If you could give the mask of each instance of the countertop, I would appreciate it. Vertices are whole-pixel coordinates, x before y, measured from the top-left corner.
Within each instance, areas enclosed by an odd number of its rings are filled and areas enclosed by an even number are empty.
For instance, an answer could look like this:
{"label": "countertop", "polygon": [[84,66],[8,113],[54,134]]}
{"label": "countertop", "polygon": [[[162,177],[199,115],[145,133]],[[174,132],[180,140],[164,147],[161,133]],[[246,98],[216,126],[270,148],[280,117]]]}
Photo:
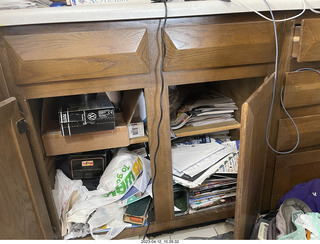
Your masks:
{"label": "countertop", "polygon": [[[73,6],[38,8],[34,8],[11,10],[0,10],[0,26],[25,25],[35,24],[75,22],[101,21],[116,20],[163,18],[165,13],[164,3],[113,3],[109,4],[83,6]],[[230,2],[221,0],[193,1],[181,2],[174,2],[168,2],[168,17],[212,15],[231,13],[252,12],[250,8],[243,6],[246,5],[258,11],[268,11],[268,7],[263,0],[236,0]],[[273,11],[282,10],[303,10],[303,0],[268,0],[269,4]],[[310,7],[315,8],[320,8],[320,0],[305,0]],[[236,3],[241,2],[242,4]]]}

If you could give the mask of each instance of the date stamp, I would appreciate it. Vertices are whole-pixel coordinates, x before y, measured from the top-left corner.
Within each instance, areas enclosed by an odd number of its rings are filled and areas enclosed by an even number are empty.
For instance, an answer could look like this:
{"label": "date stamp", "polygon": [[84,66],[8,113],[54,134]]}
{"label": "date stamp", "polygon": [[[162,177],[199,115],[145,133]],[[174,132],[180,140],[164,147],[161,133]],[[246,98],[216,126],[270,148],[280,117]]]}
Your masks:
{"label": "date stamp", "polygon": [[148,243],[155,244],[178,244],[179,242],[179,240],[141,240],[141,243],[145,243],[150,244]]}

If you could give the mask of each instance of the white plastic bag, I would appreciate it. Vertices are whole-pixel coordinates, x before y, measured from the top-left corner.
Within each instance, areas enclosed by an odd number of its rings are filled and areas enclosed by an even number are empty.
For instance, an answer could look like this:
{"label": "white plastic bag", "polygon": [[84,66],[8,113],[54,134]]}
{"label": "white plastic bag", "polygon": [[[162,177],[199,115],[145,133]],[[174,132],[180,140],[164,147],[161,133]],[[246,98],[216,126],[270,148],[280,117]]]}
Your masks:
{"label": "white plastic bag", "polygon": [[55,179],[55,183],[54,188],[52,191],[53,196],[57,212],[59,217],[61,217],[62,212],[66,206],[71,195],[73,191],[78,190],[81,188],[82,184],[83,184],[81,180],[72,180],[67,177],[60,169],[57,169]]}
{"label": "white plastic bag", "polygon": [[105,206],[119,200],[133,185],[143,170],[143,164],[148,161],[136,154],[131,152],[126,149],[122,148],[115,155],[103,173],[96,191],[92,191],[81,194],[80,200],[76,202],[68,213],[68,222],[85,223],[90,215],[97,209]]}
{"label": "white plastic bag", "polygon": [[108,196],[112,195],[112,197],[125,194],[130,188],[136,180],[142,171],[143,164],[142,160],[139,155],[131,152],[125,148],[121,148],[116,154],[107,167],[100,179],[99,186],[98,184],[97,190],[102,189],[107,192],[108,192]]}
{"label": "white plastic bag", "polygon": [[[105,207],[100,208],[96,210],[88,222],[90,226],[90,232],[92,237],[96,240],[111,240],[124,230],[127,227],[132,225],[127,223],[123,222],[123,217],[125,209],[126,208],[119,208],[117,204],[115,203],[111,203],[113,204],[110,204]],[[93,230],[96,229],[104,225],[107,225],[109,230],[106,234],[93,234]]]}
{"label": "white plastic bag", "polygon": [[303,211],[299,210],[292,213],[292,221],[295,225],[297,229],[293,232],[279,238],[279,240],[307,240],[306,234],[306,230],[310,231],[311,235],[310,236],[310,240],[320,240],[320,214],[317,212],[312,212],[304,213]]}

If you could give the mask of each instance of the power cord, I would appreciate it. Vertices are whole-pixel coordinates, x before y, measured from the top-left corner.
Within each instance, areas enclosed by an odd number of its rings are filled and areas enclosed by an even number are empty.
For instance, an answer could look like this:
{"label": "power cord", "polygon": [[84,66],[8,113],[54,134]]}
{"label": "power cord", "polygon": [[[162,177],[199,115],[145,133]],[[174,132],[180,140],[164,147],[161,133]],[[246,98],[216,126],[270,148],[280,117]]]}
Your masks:
{"label": "power cord", "polygon": [[305,0],[304,0],[308,8],[313,12],[317,14],[320,14],[320,11],[318,11],[312,8],[309,3]]}
{"label": "power cord", "polygon": [[[314,10],[309,4],[306,0],[301,0],[303,6],[303,10],[298,14],[294,16],[289,18],[276,20],[269,4],[267,0],[263,0],[267,6],[271,16],[271,19],[262,14],[249,6],[240,2],[236,0],[232,0],[230,1],[245,7],[254,12],[263,18],[269,21],[272,21],[273,23],[275,38],[276,51],[275,66],[274,82],[273,86],[272,99],[270,107],[270,111],[268,117],[267,125],[266,130],[266,141],[270,149],[276,153],[281,154],[288,154],[293,152],[298,147],[300,140],[300,136],[299,131],[295,122],[286,109],[283,103],[283,94],[284,86],[282,86],[280,94],[280,99],[281,105],[286,114],[290,119],[294,126],[296,130],[297,136],[297,141],[295,146],[291,150],[287,151],[279,151],[273,148],[270,144],[268,137],[269,128],[274,104],[277,78],[278,70],[278,63],[279,55],[278,40],[277,35],[276,22],[281,22],[291,20],[300,17],[305,11],[307,6],[313,13],[320,13],[320,11]],[[299,72],[305,70],[312,70],[320,74],[320,71],[310,68],[302,68],[293,72]]]}
{"label": "power cord", "polygon": [[[301,1],[303,5],[303,10],[298,14],[289,18],[276,20],[273,18],[271,19],[262,14],[258,11],[245,4],[240,2],[236,0],[231,0],[231,2],[233,2],[246,8],[254,12],[263,18],[269,21],[282,22],[290,20],[297,18],[302,15],[305,12],[306,8],[306,4],[305,0],[301,0]],[[271,9],[269,5],[266,1],[264,1],[267,5],[270,11]],[[273,16],[273,13],[272,14]]]}
{"label": "power cord", "polygon": [[[166,44],[164,36],[164,33],[167,20],[167,14],[168,12],[166,0],[163,0],[165,11],[164,22],[161,31],[161,38],[163,46],[161,63],[160,66],[161,83],[160,102],[160,117],[157,129],[157,146],[155,151],[153,163],[154,165],[154,175],[152,181],[152,195],[154,198],[154,188],[156,177],[157,170],[156,169],[156,159],[158,152],[160,144],[160,127],[163,117],[163,112],[162,101],[164,89],[164,82],[163,67],[164,61],[166,54]],[[144,235],[143,240],[145,240],[145,238],[148,232],[149,228],[149,222],[148,222],[146,231]],[[148,212],[148,216],[150,214],[151,208],[150,208]]]}
{"label": "power cord", "polygon": [[294,73],[297,72],[308,70],[316,72],[319,74],[320,74],[320,71],[313,68],[302,68],[295,70]]}
{"label": "power cord", "polygon": [[288,154],[292,152],[298,147],[300,139],[299,131],[296,124],[286,109],[283,103],[283,89],[284,87],[282,86],[280,99],[281,101],[281,105],[283,109],[292,122],[296,130],[297,134],[297,140],[296,144],[291,150],[287,151],[279,151],[275,149],[271,146],[269,142],[268,135],[271,117],[274,104],[275,96],[276,84],[277,80],[278,68],[279,50],[278,45],[277,31],[276,26],[276,22],[272,11],[269,4],[268,4],[267,0],[263,0],[266,4],[268,8],[271,15],[274,29],[275,37],[276,52],[275,65],[275,69],[272,98],[267,124],[266,131],[266,141],[270,149],[275,152],[279,154]]}
{"label": "power cord", "polygon": [[[297,147],[299,143],[300,138],[298,129],[294,121],[290,115],[287,111],[283,103],[283,91],[284,87],[282,85],[281,92],[281,96],[280,98],[282,107],[287,115],[290,119],[295,127],[297,134],[297,142],[293,149],[283,152],[278,151],[271,146],[268,139],[268,134],[271,117],[275,98],[275,93],[277,77],[278,69],[278,56],[279,51],[276,25],[276,22],[280,22],[294,19],[302,15],[306,11],[306,4],[310,10],[315,13],[320,13],[320,11],[317,11],[310,7],[310,5],[304,0],[302,0],[303,6],[303,10],[299,14],[289,18],[277,20],[275,20],[273,13],[270,6],[266,0],[263,0],[267,6],[271,15],[271,19],[267,17],[250,7],[236,0],[228,0],[228,2],[233,2],[243,6],[251,10],[260,16],[269,21],[273,22],[275,37],[276,50],[275,67],[275,71],[273,89],[273,93],[267,125],[266,132],[266,140],[268,145],[270,149],[277,153],[282,154],[288,154],[294,151]],[[163,1],[165,8],[165,13],[164,22],[163,26],[161,30],[161,37],[163,46],[163,50],[161,62],[160,67],[161,83],[160,102],[160,117],[157,129],[157,145],[156,150],[154,156],[154,175],[152,181],[152,194],[154,197],[154,188],[156,177],[157,170],[156,169],[156,158],[158,153],[160,142],[160,127],[163,117],[163,111],[162,102],[164,87],[164,82],[163,67],[164,61],[166,54],[166,44],[164,34],[167,18],[167,13],[168,13],[166,0],[153,0],[154,2],[158,2]],[[320,71],[316,70],[312,68],[302,68],[293,72],[298,72],[306,70],[312,70],[320,74]],[[149,222],[146,231],[143,238],[144,241],[149,229]],[[150,208],[147,215],[149,215],[151,208]]]}

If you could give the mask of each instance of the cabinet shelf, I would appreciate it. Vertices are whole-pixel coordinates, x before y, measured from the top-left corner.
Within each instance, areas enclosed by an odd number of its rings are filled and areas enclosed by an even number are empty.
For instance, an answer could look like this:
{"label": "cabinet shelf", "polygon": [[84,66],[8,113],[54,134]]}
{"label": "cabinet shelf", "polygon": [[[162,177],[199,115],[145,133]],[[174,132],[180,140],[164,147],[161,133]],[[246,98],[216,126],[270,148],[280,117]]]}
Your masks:
{"label": "cabinet shelf", "polygon": [[240,129],[240,123],[236,121],[228,121],[230,122],[226,122],[209,125],[199,126],[195,127],[191,126],[187,126],[180,128],[182,129],[175,130],[173,131],[177,137],[183,137],[196,135],[212,133],[220,131],[238,129]]}
{"label": "cabinet shelf", "polygon": [[129,139],[129,143],[131,144],[135,144],[140,143],[148,142],[148,136],[144,135],[146,136],[136,137],[138,138],[133,138]]}
{"label": "cabinet shelf", "polygon": [[[162,223],[151,222],[149,227],[148,234],[150,234],[185,227],[187,222],[189,227],[190,226],[199,224],[208,223],[215,221],[234,217],[235,210],[235,206],[222,207],[224,208],[212,209],[204,210],[196,213],[188,214],[181,216],[177,216],[172,219],[170,223],[170,229],[166,224]],[[131,236],[144,235],[147,227],[143,225],[143,227],[128,228],[118,235],[116,239],[126,238]]]}

